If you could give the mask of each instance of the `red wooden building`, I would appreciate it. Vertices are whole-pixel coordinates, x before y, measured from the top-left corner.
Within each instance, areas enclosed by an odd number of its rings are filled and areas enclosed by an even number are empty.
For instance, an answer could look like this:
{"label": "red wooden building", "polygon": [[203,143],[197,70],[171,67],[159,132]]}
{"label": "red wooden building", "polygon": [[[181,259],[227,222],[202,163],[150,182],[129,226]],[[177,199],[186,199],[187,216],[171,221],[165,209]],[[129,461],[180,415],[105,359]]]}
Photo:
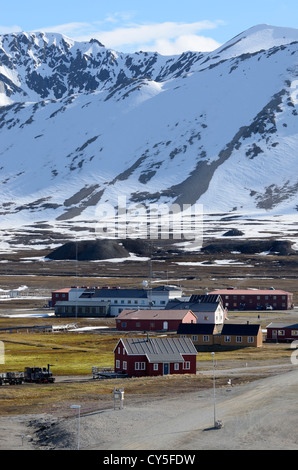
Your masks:
{"label": "red wooden building", "polygon": [[172,330],[177,331],[180,323],[196,323],[197,319],[196,315],[190,310],[180,310],[176,309],[170,310],[163,309],[159,310],[152,309],[148,310],[143,309],[141,310],[130,310],[126,309],[119,314],[116,320],[116,325],[118,330],[143,331],[165,331]]}
{"label": "red wooden building", "polygon": [[235,310],[264,310],[268,308],[276,310],[287,310],[293,308],[293,294],[282,290],[274,289],[225,289],[221,290],[211,291],[209,295],[217,294],[221,296],[223,303],[223,307],[230,311]]}
{"label": "red wooden building", "polygon": [[69,293],[72,288],[63,288],[52,292],[52,298],[51,307],[54,307],[56,303],[56,302],[67,301],[69,300]]}
{"label": "red wooden building", "polygon": [[115,361],[115,372],[122,372],[126,374],[130,377],[166,375],[169,374],[196,374],[196,361],[197,351],[192,342],[189,338],[120,338],[114,351]]}
{"label": "red wooden building", "polygon": [[290,342],[298,340],[298,323],[291,323],[287,324],[283,323],[271,322],[267,327],[267,332],[266,341],[271,342]]}

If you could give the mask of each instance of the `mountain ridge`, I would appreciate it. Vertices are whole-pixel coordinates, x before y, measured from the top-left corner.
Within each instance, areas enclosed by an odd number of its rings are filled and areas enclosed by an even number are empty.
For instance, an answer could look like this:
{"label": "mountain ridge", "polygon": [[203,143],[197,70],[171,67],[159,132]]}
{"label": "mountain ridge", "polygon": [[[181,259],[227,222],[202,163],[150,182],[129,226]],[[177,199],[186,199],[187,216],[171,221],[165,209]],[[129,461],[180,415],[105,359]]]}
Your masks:
{"label": "mountain ridge", "polygon": [[293,170],[297,167],[297,72],[298,30],[259,25],[238,35],[211,53],[186,52],[178,56],[161,56],[156,53],[139,52],[128,54],[107,50],[97,39],[82,44],[55,33],[21,33],[0,36],[0,172],[1,186],[0,211],[5,230],[46,221],[54,229],[59,226],[68,233],[70,225],[95,227],[98,205],[107,202],[116,207],[119,195],[127,198],[127,204],[202,204],[207,214],[217,213],[251,217],[290,216],[290,225],[297,214],[298,200],[298,181]]}

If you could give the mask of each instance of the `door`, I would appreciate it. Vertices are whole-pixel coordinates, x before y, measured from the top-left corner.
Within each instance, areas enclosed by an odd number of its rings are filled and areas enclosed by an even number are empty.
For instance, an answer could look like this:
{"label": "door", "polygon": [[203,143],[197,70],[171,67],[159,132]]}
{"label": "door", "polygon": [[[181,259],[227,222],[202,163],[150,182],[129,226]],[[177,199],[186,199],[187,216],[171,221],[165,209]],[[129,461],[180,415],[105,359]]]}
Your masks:
{"label": "door", "polygon": [[164,363],[163,368],[163,375],[168,375],[169,373],[169,363]]}

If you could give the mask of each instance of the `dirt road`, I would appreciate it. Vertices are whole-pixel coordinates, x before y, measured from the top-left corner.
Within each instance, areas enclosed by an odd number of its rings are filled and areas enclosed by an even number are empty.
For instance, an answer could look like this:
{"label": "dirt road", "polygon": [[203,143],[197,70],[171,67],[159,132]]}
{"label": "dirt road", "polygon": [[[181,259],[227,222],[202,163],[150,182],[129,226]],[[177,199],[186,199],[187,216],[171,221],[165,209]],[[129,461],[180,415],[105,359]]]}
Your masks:
{"label": "dirt road", "polygon": [[[45,415],[0,418],[0,449],[75,449],[79,438],[80,449],[97,450],[204,450],[236,450],[240,449],[251,450],[275,449],[292,450],[298,449],[297,421],[298,417],[298,368],[294,367],[287,371],[238,386],[215,387],[215,403],[213,397],[213,389],[166,397],[162,397],[158,400],[133,403],[124,403],[123,409],[112,408],[95,412],[80,416],[80,431],[78,435],[78,416],[75,412],[73,417],[60,419]],[[214,402],[215,404],[215,418],[223,422],[224,428],[214,430]]]}

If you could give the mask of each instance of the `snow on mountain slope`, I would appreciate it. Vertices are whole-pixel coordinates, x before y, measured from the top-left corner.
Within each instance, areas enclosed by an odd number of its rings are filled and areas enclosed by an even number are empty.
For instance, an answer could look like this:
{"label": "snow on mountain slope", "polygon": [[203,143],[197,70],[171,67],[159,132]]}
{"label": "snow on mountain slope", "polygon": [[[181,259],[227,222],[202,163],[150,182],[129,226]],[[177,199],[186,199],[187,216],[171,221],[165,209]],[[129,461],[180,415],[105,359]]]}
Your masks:
{"label": "snow on mountain slope", "polygon": [[8,229],[44,222],[67,232],[70,226],[93,226],[99,204],[106,202],[117,205],[119,195],[126,196],[128,204],[172,203],[187,204],[202,203],[206,214],[225,213],[240,217],[288,216],[290,226],[295,221],[298,205],[298,178],[295,171],[298,166],[297,86],[298,30],[259,25],[239,35],[212,53],[206,54],[187,52],[180,56],[166,57],[151,53],[124,54],[108,50],[97,41],[78,43],[60,35],[39,33],[5,35],[0,38],[0,208],[3,228]]}

